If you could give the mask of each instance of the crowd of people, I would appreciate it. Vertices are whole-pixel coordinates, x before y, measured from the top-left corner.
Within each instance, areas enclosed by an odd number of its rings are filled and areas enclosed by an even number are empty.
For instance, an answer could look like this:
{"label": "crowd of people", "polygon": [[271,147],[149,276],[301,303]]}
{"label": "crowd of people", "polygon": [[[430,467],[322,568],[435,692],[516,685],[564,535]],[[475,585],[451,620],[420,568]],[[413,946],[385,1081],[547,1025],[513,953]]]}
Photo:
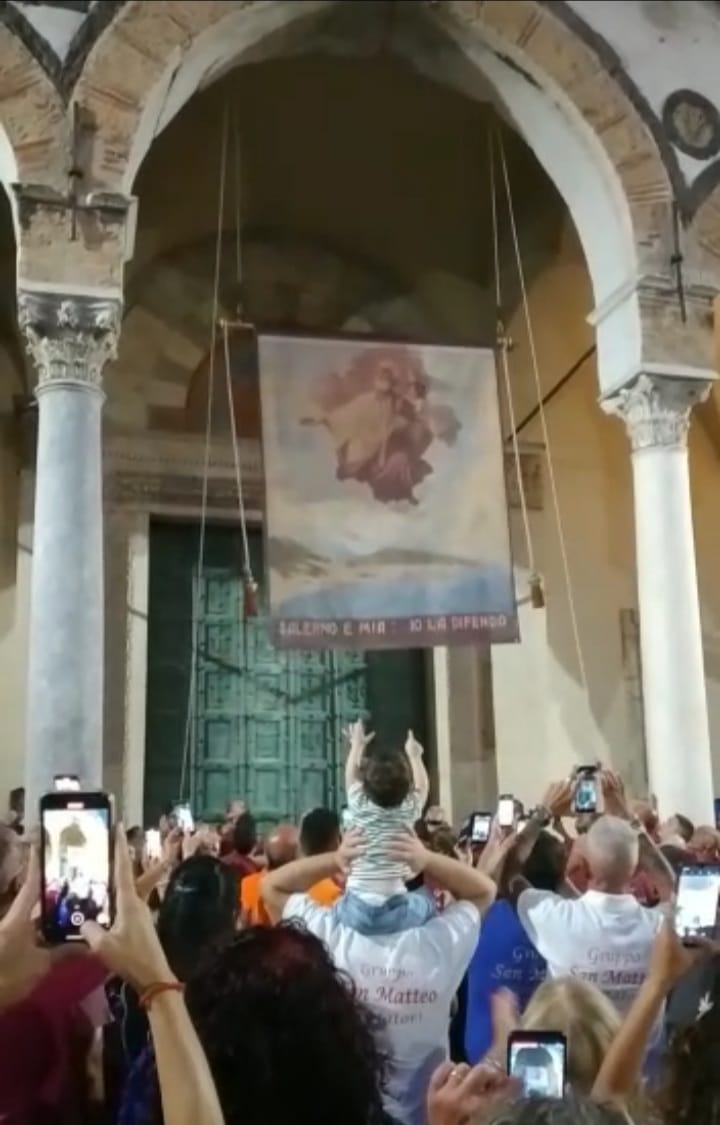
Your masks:
{"label": "crowd of people", "polygon": [[[162,855],[148,858],[143,829],[116,830],[113,923],[108,929],[88,920],[82,927],[84,946],[45,947],[38,937],[39,861],[31,831],[21,835],[19,819],[0,827],[0,1118],[3,1125],[373,1125],[571,1125],[628,1125],[720,1125],[719,951],[709,935],[682,942],[672,908],[680,868],[718,863],[720,837],[712,826],[694,826],[679,813],[661,822],[652,801],[630,801],[617,774],[597,766],[598,805],[594,812],[576,814],[577,775],[550,785],[537,806],[526,813],[517,801],[510,824],[488,810],[454,832],[430,797],[422,750],[410,732],[405,748],[380,746],[359,722],[349,733],[345,810],[309,809],[299,825],[279,824],[261,839],[251,810],[236,801],[223,824],[182,830],[170,811],[161,820]],[[508,1067],[509,1046],[518,1041],[518,1068]],[[487,835],[473,831],[479,817],[490,822]]]}

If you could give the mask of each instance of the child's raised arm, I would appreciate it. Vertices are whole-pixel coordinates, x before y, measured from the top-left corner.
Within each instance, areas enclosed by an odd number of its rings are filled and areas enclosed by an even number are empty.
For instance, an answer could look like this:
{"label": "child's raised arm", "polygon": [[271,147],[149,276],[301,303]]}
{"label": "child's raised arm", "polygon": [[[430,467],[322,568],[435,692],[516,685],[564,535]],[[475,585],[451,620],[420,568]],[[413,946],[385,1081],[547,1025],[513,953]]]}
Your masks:
{"label": "child's raised arm", "polygon": [[422,745],[415,739],[413,731],[409,730],[405,745],[405,750],[410,763],[412,774],[412,784],[420,802],[421,810],[425,807],[429,794],[429,781],[423,758],[424,751]]}
{"label": "child's raised arm", "polygon": [[362,718],[351,724],[344,733],[349,740],[349,751],[345,771],[345,780],[346,792],[359,780],[361,767],[365,750],[374,737],[374,733],[366,734]]}

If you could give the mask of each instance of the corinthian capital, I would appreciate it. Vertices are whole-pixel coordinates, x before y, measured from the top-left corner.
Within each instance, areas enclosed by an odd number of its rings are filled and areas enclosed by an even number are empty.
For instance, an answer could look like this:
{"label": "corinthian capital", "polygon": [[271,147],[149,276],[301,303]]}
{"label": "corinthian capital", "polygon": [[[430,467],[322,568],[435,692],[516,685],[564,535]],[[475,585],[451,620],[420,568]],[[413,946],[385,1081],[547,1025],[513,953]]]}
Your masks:
{"label": "corinthian capital", "polygon": [[698,379],[641,374],[629,387],[623,388],[614,395],[600,402],[606,413],[618,415],[625,421],[633,451],[657,448],[682,448],[686,447],[691,409],[708,396],[712,383]]}
{"label": "corinthian capital", "polygon": [[103,370],[107,361],[115,357],[121,322],[122,304],[117,297],[90,296],[20,289],[17,296],[18,322],[27,352],[35,367],[39,388],[64,382],[101,388]]}

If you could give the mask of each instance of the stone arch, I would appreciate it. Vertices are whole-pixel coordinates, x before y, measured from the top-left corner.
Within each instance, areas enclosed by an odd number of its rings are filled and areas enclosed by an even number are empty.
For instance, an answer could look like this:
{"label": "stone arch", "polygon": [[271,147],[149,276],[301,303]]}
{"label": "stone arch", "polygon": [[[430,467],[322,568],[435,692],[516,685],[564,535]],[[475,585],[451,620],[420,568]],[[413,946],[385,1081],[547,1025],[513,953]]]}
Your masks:
{"label": "stone arch", "polygon": [[[629,377],[641,363],[641,315],[635,287],[637,276],[663,263],[670,186],[660,155],[637,111],[595,54],[549,7],[534,0],[476,3],[465,0],[423,0],[419,4],[401,6],[391,47],[437,78],[454,85],[491,87],[497,102],[525,138],[563,196],[578,230],[593,282],[601,384],[605,390]],[[198,89],[235,65],[305,49],[327,49],[334,39],[330,21],[343,19],[355,5],[337,5],[326,0],[277,0],[273,4],[243,0],[186,2],[182,5],[147,5],[134,1],[123,8],[92,49],[76,90],[76,97],[93,112],[100,127],[94,169],[96,183],[105,190],[129,191],[138,168],[153,139]],[[387,20],[381,10],[374,48],[387,45]],[[373,48],[366,40],[359,49]]]}
{"label": "stone arch", "polygon": [[6,185],[13,183],[29,183],[67,190],[66,111],[61,97],[47,73],[15,32],[5,24],[0,24],[0,55],[3,59],[2,78],[0,85],[0,179]]}
{"label": "stone arch", "polygon": [[[205,425],[213,298],[214,238],[209,238],[156,259],[143,268],[128,285],[118,359],[106,374],[109,418],[122,426],[198,434]],[[250,231],[243,240],[244,296],[248,318],[259,327],[327,333],[340,330],[426,336],[434,323],[432,310],[378,266],[314,244]],[[231,348],[238,365],[233,387],[239,429],[243,437],[258,436],[249,432],[260,421],[256,384],[245,376],[255,376],[251,355],[243,345]],[[234,236],[227,236],[221,260],[221,311],[232,316],[236,289]],[[227,402],[222,355],[216,352],[215,430],[227,424]]]}

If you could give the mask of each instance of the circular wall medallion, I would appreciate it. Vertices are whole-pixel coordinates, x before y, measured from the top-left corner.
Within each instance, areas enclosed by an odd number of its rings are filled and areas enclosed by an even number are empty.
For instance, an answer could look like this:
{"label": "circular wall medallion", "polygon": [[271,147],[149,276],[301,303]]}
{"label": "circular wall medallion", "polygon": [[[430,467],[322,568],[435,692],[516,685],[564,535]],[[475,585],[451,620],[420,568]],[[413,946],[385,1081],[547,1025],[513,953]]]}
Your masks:
{"label": "circular wall medallion", "polygon": [[662,117],[665,130],[670,141],[682,152],[698,160],[707,160],[717,155],[720,150],[720,113],[715,105],[701,94],[691,90],[678,90],[671,94],[664,103]]}

